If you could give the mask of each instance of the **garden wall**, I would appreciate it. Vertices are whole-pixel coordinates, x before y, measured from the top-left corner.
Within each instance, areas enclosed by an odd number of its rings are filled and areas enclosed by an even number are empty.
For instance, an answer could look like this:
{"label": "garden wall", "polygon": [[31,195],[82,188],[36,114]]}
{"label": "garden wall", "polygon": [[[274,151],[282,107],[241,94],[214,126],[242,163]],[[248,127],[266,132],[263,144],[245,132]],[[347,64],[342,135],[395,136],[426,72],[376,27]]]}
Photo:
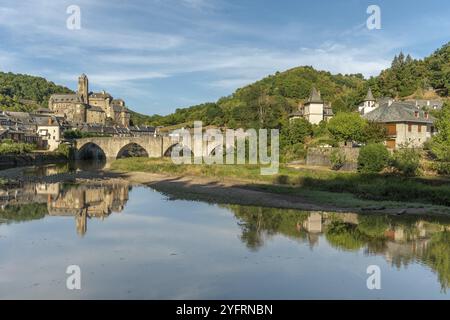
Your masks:
{"label": "garden wall", "polygon": [[322,166],[331,167],[332,165],[330,159],[331,154],[334,150],[338,150],[344,154],[346,160],[343,166],[340,170],[348,171],[357,170],[357,161],[359,154],[359,148],[343,147],[336,148],[328,147],[324,147],[322,148],[308,148],[307,152],[306,161],[306,165],[315,166]]}

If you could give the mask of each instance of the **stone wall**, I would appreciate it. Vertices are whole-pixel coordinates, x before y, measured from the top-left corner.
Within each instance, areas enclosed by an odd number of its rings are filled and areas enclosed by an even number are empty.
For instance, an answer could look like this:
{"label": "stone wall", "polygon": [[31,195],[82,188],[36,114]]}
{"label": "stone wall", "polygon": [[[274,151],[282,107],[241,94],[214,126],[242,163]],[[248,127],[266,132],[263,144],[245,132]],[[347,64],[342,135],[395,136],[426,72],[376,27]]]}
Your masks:
{"label": "stone wall", "polygon": [[357,170],[357,161],[359,154],[359,148],[342,147],[338,148],[334,148],[330,147],[329,148],[323,147],[325,148],[308,148],[306,160],[306,165],[315,166],[322,166],[331,167],[330,156],[334,150],[338,150],[344,154],[346,160],[344,166],[340,170],[348,171]]}

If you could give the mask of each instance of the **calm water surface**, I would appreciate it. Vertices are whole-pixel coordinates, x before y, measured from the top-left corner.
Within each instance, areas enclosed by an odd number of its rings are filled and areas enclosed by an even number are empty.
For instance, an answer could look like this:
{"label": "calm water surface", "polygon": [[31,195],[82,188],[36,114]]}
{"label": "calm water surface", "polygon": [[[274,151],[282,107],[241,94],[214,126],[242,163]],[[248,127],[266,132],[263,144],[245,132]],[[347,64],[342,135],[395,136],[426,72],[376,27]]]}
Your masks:
{"label": "calm water surface", "polygon": [[[52,184],[28,183],[19,188],[0,191],[0,298],[29,298],[98,299],[102,298],[141,299],[277,299],[353,298],[360,299],[427,298],[450,299],[450,218],[363,216],[351,213],[343,214],[212,204],[172,199],[149,187],[132,187],[126,183],[92,182],[83,184],[57,183]],[[70,291],[66,287],[66,268],[70,265],[79,265],[82,273],[81,290]],[[367,290],[368,265],[378,265],[381,269],[381,290]],[[31,174],[48,174],[48,169],[41,169]]]}

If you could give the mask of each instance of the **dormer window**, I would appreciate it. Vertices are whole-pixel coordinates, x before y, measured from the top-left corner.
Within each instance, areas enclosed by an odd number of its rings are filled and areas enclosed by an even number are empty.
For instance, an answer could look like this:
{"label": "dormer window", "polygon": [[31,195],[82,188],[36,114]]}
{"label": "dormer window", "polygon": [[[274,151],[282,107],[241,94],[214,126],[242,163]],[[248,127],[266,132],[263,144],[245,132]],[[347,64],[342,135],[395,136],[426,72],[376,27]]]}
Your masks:
{"label": "dormer window", "polygon": [[426,119],[429,119],[429,113],[427,112],[425,112],[424,115]]}
{"label": "dormer window", "polygon": [[415,111],[414,114],[415,117],[418,118],[419,118],[419,111]]}

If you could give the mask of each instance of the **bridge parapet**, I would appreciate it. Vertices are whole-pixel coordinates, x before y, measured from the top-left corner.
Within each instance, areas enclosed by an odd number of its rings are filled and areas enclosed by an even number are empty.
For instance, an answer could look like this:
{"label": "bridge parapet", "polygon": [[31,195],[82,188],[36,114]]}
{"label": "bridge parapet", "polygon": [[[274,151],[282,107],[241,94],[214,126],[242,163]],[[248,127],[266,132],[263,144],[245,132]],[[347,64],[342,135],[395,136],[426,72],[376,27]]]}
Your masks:
{"label": "bridge parapet", "polygon": [[[83,138],[75,140],[74,146],[76,150],[75,155],[76,159],[81,159],[85,151],[89,148],[94,148],[103,153],[105,158],[112,159],[116,159],[124,148],[131,145],[137,145],[143,148],[147,153],[149,158],[156,158],[166,156],[170,156],[171,149],[178,144],[182,145],[182,139],[178,139],[170,136],[139,136],[137,137],[99,137]],[[197,157],[206,156],[210,155],[213,150],[222,145],[219,143],[209,143],[203,140],[197,141],[194,139],[190,147],[193,154]]]}

